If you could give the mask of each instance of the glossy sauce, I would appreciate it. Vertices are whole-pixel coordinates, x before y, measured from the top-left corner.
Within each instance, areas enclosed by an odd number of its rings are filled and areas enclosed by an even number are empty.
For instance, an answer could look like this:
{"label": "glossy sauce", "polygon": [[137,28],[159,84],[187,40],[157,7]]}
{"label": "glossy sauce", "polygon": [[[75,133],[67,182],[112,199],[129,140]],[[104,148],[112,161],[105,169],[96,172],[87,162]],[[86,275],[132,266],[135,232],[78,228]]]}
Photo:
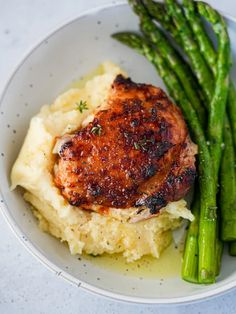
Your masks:
{"label": "glossy sauce", "polygon": [[94,257],[89,255],[85,255],[84,258],[88,260],[94,264],[94,265],[104,269],[111,270],[124,275],[137,277],[148,278],[160,279],[173,277],[180,276],[181,270],[181,266],[182,254],[179,249],[174,247],[174,244],[172,244],[160,255],[162,256],[158,259],[150,256],[146,256],[139,260],[129,264],[121,254],[105,254],[101,256]]}

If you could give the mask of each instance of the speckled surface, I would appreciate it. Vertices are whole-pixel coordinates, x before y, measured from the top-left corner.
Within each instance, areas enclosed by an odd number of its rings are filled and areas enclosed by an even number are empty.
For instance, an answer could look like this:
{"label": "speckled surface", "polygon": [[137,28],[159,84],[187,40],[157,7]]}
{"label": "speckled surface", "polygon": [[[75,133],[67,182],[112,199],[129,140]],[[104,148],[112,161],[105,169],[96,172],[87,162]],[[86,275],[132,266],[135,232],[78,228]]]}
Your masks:
{"label": "speckled surface", "polygon": [[[23,247],[15,237],[0,214],[0,250],[1,254],[0,263],[0,313],[108,313],[206,313],[236,313],[236,290],[216,298],[196,304],[170,307],[137,305],[117,302],[94,295],[73,286],[59,278],[44,267]],[[61,0],[38,0],[34,1],[26,0],[17,1],[13,0],[7,1],[0,0],[1,11],[0,16],[0,49],[1,53],[0,70],[0,93],[12,71],[29,49],[46,36],[49,32],[70,19],[75,17],[83,11],[92,7],[107,3],[116,2],[105,0],[92,0],[88,1],[76,0],[65,1]],[[231,0],[220,1],[212,0],[210,2],[220,9],[230,14],[236,11],[236,3]]]}

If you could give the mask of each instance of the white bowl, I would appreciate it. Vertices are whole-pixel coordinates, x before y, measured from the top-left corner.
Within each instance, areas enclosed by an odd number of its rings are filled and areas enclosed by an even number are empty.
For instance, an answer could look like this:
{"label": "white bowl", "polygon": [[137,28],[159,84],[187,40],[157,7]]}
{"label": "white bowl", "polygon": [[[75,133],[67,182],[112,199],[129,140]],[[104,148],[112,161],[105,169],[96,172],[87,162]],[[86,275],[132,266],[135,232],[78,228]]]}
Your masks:
{"label": "white bowl", "polygon": [[[161,281],[156,279],[132,277],[106,269],[100,268],[82,257],[80,262],[76,257],[69,254],[68,248],[52,237],[40,231],[29,207],[24,201],[19,190],[11,192],[9,188],[9,176],[10,170],[21,146],[29,124],[30,118],[37,113],[43,104],[52,102],[55,97],[59,94],[75,79],[95,68],[100,63],[107,59],[117,63],[127,71],[134,81],[152,83],[164,88],[162,81],[157,75],[153,67],[141,56],[110,38],[111,33],[123,30],[138,30],[138,20],[126,3],[114,6],[109,6],[79,17],[54,32],[32,50],[24,59],[15,71],[6,87],[1,100],[0,115],[1,134],[0,139],[0,174],[1,208],[7,220],[18,237],[31,252],[55,273],[78,286],[99,294],[121,300],[143,303],[177,303],[193,301],[219,294],[236,286],[236,276],[235,259],[228,256],[227,251],[223,257],[221,274],[215,285],[194,285],[185,282],[178,276]],[[236,60],[236,26],[235,22],[228,20],[234,58]],[[236,70],[234,66],[233,77],[236,78]]]}

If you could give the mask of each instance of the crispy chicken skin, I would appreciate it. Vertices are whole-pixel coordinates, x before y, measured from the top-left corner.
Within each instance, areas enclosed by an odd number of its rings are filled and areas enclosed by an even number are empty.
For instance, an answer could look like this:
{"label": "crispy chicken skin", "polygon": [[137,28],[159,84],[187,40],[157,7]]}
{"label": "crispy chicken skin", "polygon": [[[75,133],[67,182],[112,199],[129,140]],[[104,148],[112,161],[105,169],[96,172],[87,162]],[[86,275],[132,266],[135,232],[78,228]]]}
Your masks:
{"label": "crispy chicken skin", "polygon": [[144,84],[137,84],[119,74],[112,85],[106,107],[97,112],[92,122],[80,129],[73,135],[65,135],[59,140],[63,143],[60,147],[54,173],[55,184],[70,204],[93,210],[93,207],[102,209],[111,207],[124,208],[137,207],[137,214],[145,212],[144,219],[157,214],[159,210],[169,202],[178,200],[185,196],[192,184],[196,174],[195,163],[196,145],[192,143],[189,137],[187,128],[180,109],[172,103],[165,93],[160,88]]}

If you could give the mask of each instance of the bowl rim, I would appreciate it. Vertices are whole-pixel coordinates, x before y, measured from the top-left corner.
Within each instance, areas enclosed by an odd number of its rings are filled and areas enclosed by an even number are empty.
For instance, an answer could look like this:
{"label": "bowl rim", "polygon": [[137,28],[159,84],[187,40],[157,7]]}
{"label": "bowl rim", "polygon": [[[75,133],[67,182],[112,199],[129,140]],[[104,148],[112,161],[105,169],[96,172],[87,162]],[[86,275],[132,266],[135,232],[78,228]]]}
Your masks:
{"label": "bowl rim", "polygon": [[[97,295],[115,300],[117,301],[124,302],[144,304],[151,304],[172,305],[194,303],[218,296],[232,290],[236,287],[236,280],[225,284],[223,286],[214,288],[210,291],[197,293],[196,295],[184,296],[185,297],[163,298],[156,297],[158,298],[135,297],[113,292],[100,288],[76,278],[49,260],[40,249],[35,246],[25,235],[23,230],[18,225],[14,218],[9,211],[0,187],[0,195],[1,201],[0,208],[3,216],[16,237],[33,256],[37,258],[40,262],[50,270],[70,283],[78,287]],[[23,66],[26,60],[37,50],[40,45],[61,30],[79,19],[92,15],[94,15],[104,10],[108,10],[116,6],[128,5],[126,0],[119,0],[109,4],[104,4],[91,9],[86,10],[81,14],[79,14],[75,17],[67,19],[67,21],[55,27],[45,36],[44,36],[29,48],[11,73],[2,90],[0,97],[0,108],[10,85],[19,69]],[[232,22],[236,23],[236,17],[221,12],[225,18]]]}

